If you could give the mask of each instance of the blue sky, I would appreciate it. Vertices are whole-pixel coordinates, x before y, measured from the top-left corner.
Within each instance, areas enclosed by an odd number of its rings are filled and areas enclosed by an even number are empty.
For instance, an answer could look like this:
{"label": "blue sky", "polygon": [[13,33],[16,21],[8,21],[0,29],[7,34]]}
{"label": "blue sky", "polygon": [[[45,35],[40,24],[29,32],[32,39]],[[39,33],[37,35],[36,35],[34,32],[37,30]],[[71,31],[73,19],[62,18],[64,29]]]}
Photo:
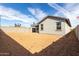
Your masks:
{"label": "blue sky", "polygon": [[37,23],[38,22],[41,20],[45,17],[49,15],[52,16],[59,16],[69,18],[73,27],[74,27],[79,24],[79,20],[78,20],[77,16],[79,16],[79,4],[75,4],[73,3],[74,4],[64,3],[50,3],[52,4],[46,3],[2,3],[4,4],[0,4],[0,14],[1,18],[0,16],[1,20],[1,25],[4,26],[14,26],[15,23],[21,23],[23,27],[24,26],[29,27],[33,22]]}

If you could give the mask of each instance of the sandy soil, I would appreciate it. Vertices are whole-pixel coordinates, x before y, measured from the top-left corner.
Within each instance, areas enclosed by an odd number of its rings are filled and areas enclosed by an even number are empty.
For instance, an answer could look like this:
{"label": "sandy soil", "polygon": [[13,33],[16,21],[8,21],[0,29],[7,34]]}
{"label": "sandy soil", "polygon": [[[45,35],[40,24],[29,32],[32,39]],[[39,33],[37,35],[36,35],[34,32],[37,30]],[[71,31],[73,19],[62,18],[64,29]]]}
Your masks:
{"label": "sandy soil", "polygon": [[49,46],[40,52],[35,54],[35,55],[46,56],[79,56],[79,41],[75,34],[75,29],[73,30],[64,36],[59,39],[55,42],[53,43]]}
{"label": "sandy soil", "polygon": [[17,42],[26,49],[33,54],[36,53],[40,52],[41,51],[47,47],[53,43],[51,42],[54,42],[60,38],[62,36],[58,35],[53,35],[43,34],[33,33],[32,34],[31,29],[23,28],[18,28],[10,27],[6,27],[1,29],[10,37],[15,41]]}

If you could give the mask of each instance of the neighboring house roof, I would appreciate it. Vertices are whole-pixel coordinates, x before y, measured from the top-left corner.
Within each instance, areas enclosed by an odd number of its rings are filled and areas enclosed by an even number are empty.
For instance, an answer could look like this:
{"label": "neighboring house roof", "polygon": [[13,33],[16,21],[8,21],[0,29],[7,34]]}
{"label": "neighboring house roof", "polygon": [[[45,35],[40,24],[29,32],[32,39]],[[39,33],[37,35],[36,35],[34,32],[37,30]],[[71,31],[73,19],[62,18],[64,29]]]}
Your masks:
{"label": "neighboring house roof", "polygon": [[46,17],[36,24],[38,25],[39,24],[48,18],[54,19],[57,20],[61,20],[65,21],[71,28],[71,24],[69,19],[67,18],[60,17],[56,16],[48,16]]}

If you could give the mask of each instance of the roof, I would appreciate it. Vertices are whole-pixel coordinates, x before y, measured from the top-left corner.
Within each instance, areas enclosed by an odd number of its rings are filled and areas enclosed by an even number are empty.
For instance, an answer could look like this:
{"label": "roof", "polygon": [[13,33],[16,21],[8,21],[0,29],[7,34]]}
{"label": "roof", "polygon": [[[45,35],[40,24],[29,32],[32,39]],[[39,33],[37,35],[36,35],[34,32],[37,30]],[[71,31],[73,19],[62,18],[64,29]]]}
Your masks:
{"label": "roof", "polygon": [[69,19],[67,18],[60,17],[56,16],[47,16],[39,22],[38,21],[37,26],[39,24],[48,18],[56,20],[62,20],[65,21],[71,28],[71,24]]}

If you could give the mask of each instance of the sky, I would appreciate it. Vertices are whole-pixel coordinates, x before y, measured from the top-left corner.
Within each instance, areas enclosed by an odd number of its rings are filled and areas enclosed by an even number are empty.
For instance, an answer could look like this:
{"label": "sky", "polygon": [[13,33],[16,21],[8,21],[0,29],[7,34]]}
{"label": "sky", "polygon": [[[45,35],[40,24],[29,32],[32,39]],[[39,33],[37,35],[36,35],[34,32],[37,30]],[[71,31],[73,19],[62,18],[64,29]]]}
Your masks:
{"label": "sky", "polygon": [[77,3],[1,3],[0,6],[0,21],[1,19],[0,23],[1,21],[1,26],[14,26],[15,22],[16,23],[18,24],[19,22],[22,26],[29,27],[31,26],[32,23],[33,25],[34,21],[36,23],[43,19],[44,17],[49,16],[58,16],[62,17],[69,18],[72,26],[73,27],[77,26],[79,23],[79,4]]}

